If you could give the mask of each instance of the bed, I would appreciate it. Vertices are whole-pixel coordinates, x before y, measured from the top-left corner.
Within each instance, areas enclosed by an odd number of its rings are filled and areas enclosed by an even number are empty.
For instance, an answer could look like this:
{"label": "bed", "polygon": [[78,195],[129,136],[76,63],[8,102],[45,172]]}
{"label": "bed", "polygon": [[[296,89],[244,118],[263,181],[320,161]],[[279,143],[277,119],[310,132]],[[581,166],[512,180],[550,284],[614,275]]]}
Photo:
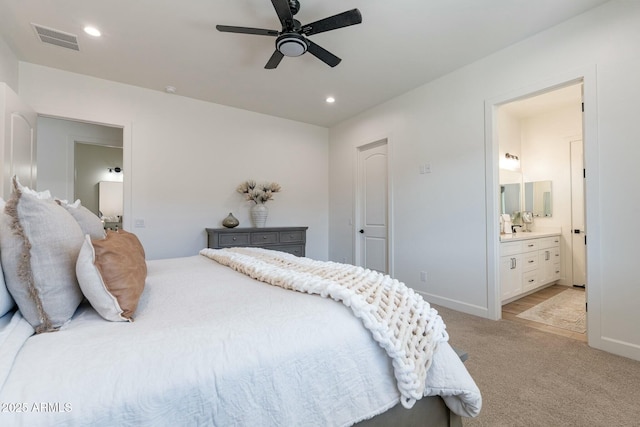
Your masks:
{"label": "bed", "polygon": [[[461,417],[476,417],[481,407],[481,394],[457,354],[446,341],[440,342],[431,357],[423,395],[409,410],[402,405],[394,363],[351,307],[331,298],[285,289],[248,276],[203,254],[180,258],[144,261],[144,285],[130,318],[107,320],[93,297],[83,298],[68,320],[44,332],[25,319],[27,311],[8,302],[11,295],[0,282],[0,324],[0,424],[15,426],[87,425],[96,426],[174,426],[178,425],[245,426],[344,426],[409,425],[461,425]],[[7,267],[6,227],[2,227],[2,267]],[[97,241],[84,233],[82,247],[76,255],[77,268],[85,246]],[[11,278],[6,268],[1,278]]]}

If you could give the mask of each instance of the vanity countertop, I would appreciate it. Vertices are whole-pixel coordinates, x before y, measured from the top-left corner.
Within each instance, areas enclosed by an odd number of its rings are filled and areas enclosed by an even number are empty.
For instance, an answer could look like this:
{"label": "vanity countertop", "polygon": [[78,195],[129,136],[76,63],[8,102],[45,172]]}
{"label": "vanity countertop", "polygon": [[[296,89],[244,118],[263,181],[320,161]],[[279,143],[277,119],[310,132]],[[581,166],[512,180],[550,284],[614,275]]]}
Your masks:
{"label": "vanity countertop", "polygon": [[534,231],[530,232],[519,232],[511,234],[504,234],[500,235],[500,242],[511,241],[516,241],[535,238],[558,236],[561,234],[559,231]]}

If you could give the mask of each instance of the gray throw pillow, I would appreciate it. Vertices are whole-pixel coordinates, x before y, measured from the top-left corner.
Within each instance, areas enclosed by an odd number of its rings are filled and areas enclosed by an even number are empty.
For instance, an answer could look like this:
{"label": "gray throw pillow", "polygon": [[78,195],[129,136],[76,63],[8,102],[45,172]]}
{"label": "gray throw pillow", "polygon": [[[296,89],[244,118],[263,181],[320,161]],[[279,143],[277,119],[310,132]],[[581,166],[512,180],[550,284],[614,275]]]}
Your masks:
{"label": "gray throw pillow", "polygon": [[75,203],[70,204],[65,200],[57,200],[55,201],[68,211],[78,223],[84,234],[89,234],[92,239],[103,239],[106,235],[103,224],[100,218],[88,209],[82,205],[79,199],[74,202]]}
{"label": "gray throw pillow", "polygon": [[5,213],[0,231],[0,253],[6,284],[22,315],[35,328],[37,333],[55,331],[71,318],[83,298],[75,273],[75,264],[84,239],[84,234],[75,219],[52,199],[48,192],[38,193],[20,185],[14,176],[12,194],[5,206]]}

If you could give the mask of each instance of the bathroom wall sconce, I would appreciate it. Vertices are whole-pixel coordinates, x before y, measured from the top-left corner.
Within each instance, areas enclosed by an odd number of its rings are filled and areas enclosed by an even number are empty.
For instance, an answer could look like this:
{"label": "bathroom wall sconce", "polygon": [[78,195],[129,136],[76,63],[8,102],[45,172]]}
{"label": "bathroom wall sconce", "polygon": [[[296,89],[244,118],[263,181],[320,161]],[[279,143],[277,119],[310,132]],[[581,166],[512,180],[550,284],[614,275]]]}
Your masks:
{"label": "bathroom wall sconce", "polygon": [[111,173],[116,172],[114,173],[118,173],[122,172],[122,168],[120,167],[115,167],[111,168],[108,168],[108,171]]}
{"label": "bathroom wall sconce", "polygon": [[510,153],[506,153],[504,157],[500,159],[500,168],[503,169],[515,171],[519,170],[520,166],[519,156]]}

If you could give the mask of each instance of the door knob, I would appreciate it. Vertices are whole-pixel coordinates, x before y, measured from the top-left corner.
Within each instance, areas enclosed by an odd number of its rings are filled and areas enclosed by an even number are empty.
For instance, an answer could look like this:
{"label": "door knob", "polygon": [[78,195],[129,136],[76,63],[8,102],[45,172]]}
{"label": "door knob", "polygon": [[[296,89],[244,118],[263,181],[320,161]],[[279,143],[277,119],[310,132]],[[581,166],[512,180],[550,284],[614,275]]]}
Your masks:
{"label": "door knob", "polygon": [[362,228],[361,230],[360,228],[359,233],[364,234],[364,230]]}

